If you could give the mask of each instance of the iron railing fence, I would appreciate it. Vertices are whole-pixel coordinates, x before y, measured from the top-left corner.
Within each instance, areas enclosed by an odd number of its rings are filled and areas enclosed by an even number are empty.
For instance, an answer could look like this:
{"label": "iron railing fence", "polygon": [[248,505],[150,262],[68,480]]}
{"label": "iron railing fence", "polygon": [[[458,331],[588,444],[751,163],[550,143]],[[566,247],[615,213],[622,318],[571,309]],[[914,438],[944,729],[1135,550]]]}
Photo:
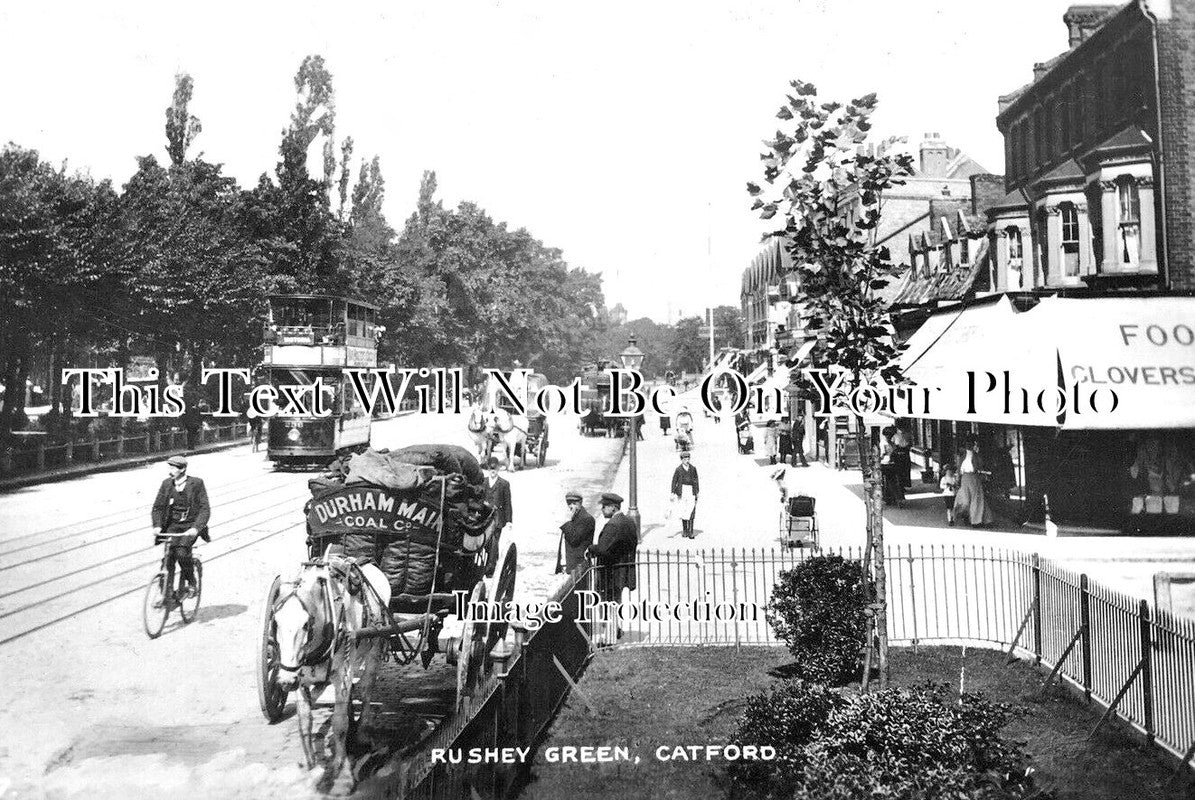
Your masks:
{"label": "iron railing fence", "polygon": [[[1195,621],[1155,613],[1147,602],[1134,599],[1030,553],[995,548],[932,545],[891,547],[886,552],[889,642],[900,645],[931,643],[998,647],[1033,659],[1107,709],[1172,754],[1180,757],[1195,745]],[[766,607],[782,574],[816,553],[805,550],[722,549],[699,551],[640,551],[635,562],[636,589],[628,593],[618,626],[621,630],[618,647],[714,645],[783,645],[766,619]],[[860,548],[819,551],[861,560]],[[594,573],[598,588],[605,582],[604,569]]]}
{"label": "iron railing fence", "polygon": [[509,657],[496,661],[484,681],[416,752],[402,755],[392,770],[386,770],[360,784],[352,796],[362,798],[425,798],[429,800],[467,797],[510,798],[527,777],[531,763],[454,764],[431,760],[432,749],[441,748],[467,753],[473,748],[498,748],[535,747],[548,728],[594,651],[593,626],[579,622],[577,588],[593,588],[593,575],[587,571],[570,577],[549,600],[561,602],[563,622],[544,625],[533,631],[515,625]]}
{"label": "iron railing fence", "polygon": [[[157,452],[168,452],[186,447],[186,430],[171,430],[154,432],[143,432],[127,436],[120,434],[111,438],[76,441],[51,446],[39,441],[30,447],[13,448],[0,455],[0,474],[5,476],[39,472],[87,463],[97,463],[126,457],[147,455]],[[195,446],[249,437],[244,422],[231,422],[201,429]]]}

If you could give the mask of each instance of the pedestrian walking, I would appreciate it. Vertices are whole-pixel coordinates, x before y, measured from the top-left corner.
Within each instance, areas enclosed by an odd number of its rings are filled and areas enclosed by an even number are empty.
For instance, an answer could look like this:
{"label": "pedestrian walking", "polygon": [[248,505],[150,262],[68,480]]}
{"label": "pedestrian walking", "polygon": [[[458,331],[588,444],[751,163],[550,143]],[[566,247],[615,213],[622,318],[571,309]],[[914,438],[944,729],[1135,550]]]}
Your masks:
{"label": "pedestrian walking", "polygon": [[176,565],[181,570],[182,586],[180,590],[183,599],[192,595],[196,583],[192,550],[197,537],[210,542],[208,527],[210,516],[210,506],[204,482],[199,478],[187,475],[188,460],[180,454],[168,459],[169,477],[162,482],[152,507],[151,516],[155,545],[164,541],[163,534],[183,534],[183,536],[172,538],[167,556],[167,594],[165,601],[170,603]]}
{"label": "pedestrian walking", "polygon": [[790,436],[793,458],[791,463],[795,464],[799,461],[801,467],[808,467],[809,465],[805,455],[804,448],[806,420],[803,407],[799,407],[797,412],[792,421]]}
{"label": "pedestrian walking", "polygon": [[893,461],[902,490],[901,495],[903,501],[904,489],[911,488],[912,483],[911,476],[911,439],[899,422],[895,427],[892,437],[893,451]]}
{"label": "pedestrian walking", "polygon": [[570,517],[560,527],[560,539],[555,573],[567,572],[572,573],[574,569],[584,563],[587,548],[593,545],[596,524],[592,515],[587,512],[583,505],[583,498],[578,492],[570,491],[564,496]]}
{"label": "pedestrian walking", "polygon": [[944,503],[946,511],[947,525],[954,525],[956,496],[959,486],[959,477],[956,466],[951,462],[943,465],[939,484],[943,492]]}
{"label": "pedestrian walking", "polygon": [[689,451],[683,451],[680,455],[680,463],[675,470],[672,478],[671,489],[676,515],[682,520],[682,534],[687,538],[694,538],[694,524],[696,503],[700,491],[698,474],[696,468],[692,466]]}
{"label": "pedestrian walking", "polygon": [[882,430],[881,457],[880,463],[881,469],[883,501],[886,505],[902,506],[904,498],[904,487],[903,482],[900,478],[900,470],[898,449],[893,440],[896,429],[890,426]]}
{"label": "pedestrian walking", "polygon": [[793,463],[795,463],[794,451],[790,425],[787,417],[783,417],[780,421],[777,433],[777,453],[780,465],[788,463],[790,456],[794,456]]}
{"label": "pedestrian walking", "polygon": [[799,468],[795,465],[781,464],[770,476],[776,482],[780,491],[780,499],[782,504],[787,503],[788,498],[801,495],[799,483]]}
{"label": "pedestrian walking", "polygon": [[263,420],[261,416],[256,414],[249,414],[248,422],[250,430],[252,446],[252,452],[259,452],[263,429]]}
{"label": "pedestrian walking", "polygon": [[776,421],[769,421],[766,425],[764,433],[764,450],[769,459],[769,463],[773,465],[777,463],[777,459],[779,451],[780,430]]}
{"label": "pedestrian walking", "polygon": [[964,440],[963,449],[959,459],[959,488],[955,499],[954,510],[956,518],[968,520],[973,527],[981,526],[992,523],[993,517],[992,512],[986,501],[983,482],[985,464],[979,452],[976,440],[973,436]]}
{"label": "pedestrian walking", "polygon": [[501,536],[513,523],[513,510],[510,483],[498,473],[499,461],[497,457],[491,456],[486,463],[485,501],[495,508],[495,534],[491,537],[487,553],[487,575],[491,574],[496,565],[499,552],[499,541]]}

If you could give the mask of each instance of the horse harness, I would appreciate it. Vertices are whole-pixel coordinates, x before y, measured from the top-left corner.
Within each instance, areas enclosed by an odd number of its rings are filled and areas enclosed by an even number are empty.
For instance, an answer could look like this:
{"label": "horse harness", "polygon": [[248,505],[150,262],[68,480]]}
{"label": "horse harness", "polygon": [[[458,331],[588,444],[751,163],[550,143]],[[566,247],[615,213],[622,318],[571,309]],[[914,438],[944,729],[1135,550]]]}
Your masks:
{"label": "horse harness", "polygon": [[308,616],[304,625],[307,635],[298,658],[299,663],[295,665],[279,664],[282,669],[298,672],[303,666],[314,666],[332,656],[335,642],[335,621],[343,605],[343,600],[339,592],[335,593],[329,590],[329,579],[321,575],[317,580],[324,598],[327,614],[325,621],[320,631],[321,645],[318,650],[310,651],[311,643],[313,639],[315,617],[313,611],[301,595],[297,592],[299,581],[294,582],[290,591],[275,602],[273,609],[275,613],[289,600],[294,599]]}

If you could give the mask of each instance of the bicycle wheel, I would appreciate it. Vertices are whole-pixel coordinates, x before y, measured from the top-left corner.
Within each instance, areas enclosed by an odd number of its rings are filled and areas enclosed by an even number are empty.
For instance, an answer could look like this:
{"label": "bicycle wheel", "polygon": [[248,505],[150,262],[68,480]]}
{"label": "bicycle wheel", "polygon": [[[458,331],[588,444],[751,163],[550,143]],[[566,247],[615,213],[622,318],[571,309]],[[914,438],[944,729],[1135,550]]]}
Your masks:
{"label": "bicycle wheel", "polygon": [[197,557],[193,557],[193,561],[195,577],[194,595],[181,601],[179,608],[184,623],[190,623],[195,619],[200,603],[202,588],[202,580],[203,574],[202,563]]}
{"label": "bicycle wheel", "polygon": [[146,633],[152,639],[160,635],[165,625],[169,612],[169,608],[165,601],[165,586],[166,578],[165,573],[158,573],[152,578],[147,587],[143,603],[143,622]]}

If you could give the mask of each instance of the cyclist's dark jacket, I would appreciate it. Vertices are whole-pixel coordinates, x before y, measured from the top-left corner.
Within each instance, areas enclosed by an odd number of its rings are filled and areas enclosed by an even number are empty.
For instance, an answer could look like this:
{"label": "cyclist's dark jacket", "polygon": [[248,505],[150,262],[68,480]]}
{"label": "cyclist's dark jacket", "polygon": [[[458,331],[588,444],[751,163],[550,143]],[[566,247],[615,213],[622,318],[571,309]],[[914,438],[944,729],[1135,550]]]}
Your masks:
{"label": "cyclist's dark jacket", "polygon": [[[161,484],[152,509],[152,525],[162,531],[171,523],[180,522],[198,530],[201,537],[206,541],[210,541],[208,533],[208,523],[210,516],[210,508],[207,494],[203,481],[197,477],[187,476],[185,486],[181,492],[176,491],[173,478],[168,478]],[[173,510],[184,503],[188,510],[186,520],[176,520]]]}

